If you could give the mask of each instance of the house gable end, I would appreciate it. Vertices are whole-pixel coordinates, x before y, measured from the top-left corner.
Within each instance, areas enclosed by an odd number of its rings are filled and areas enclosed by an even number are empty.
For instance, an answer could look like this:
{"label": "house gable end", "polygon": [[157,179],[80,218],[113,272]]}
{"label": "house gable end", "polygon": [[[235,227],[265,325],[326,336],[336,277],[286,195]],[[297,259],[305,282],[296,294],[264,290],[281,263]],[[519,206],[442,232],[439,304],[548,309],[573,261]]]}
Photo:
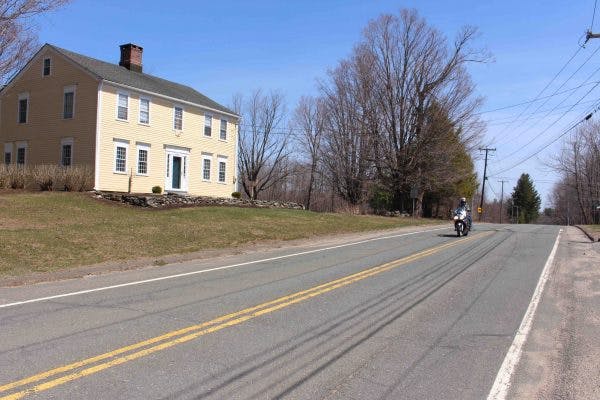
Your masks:
{"label": "house gable end", "polygon": [[27,143],[27,164],[33,165],[42,164],[60,164],[61,144],[65,138],[72,138],[70,161],[75,165],[94,165],[94,160],[98,89],[100,79],[55,50],[49,45],[44,45],[12,79],[0,94],[2,105],[0,109],[0,142],[9,143],[20,141]]}
{"label": "house gable end", "polygon": [[[46,58],[49,52],[53,57],[56,56],[60,57],[79,70],[83,71],[96,81],[100,81],[101,77],[77,63],[75,61],[59,51],[50,44],[44,44],[30,59],[2,88],[0,92],[0,97],[4,93],[8,92],[22,77],[38,64],[38,61],[43,62],[42,58]],[[42,75],[42,69],[40,69],[39,74]]]}

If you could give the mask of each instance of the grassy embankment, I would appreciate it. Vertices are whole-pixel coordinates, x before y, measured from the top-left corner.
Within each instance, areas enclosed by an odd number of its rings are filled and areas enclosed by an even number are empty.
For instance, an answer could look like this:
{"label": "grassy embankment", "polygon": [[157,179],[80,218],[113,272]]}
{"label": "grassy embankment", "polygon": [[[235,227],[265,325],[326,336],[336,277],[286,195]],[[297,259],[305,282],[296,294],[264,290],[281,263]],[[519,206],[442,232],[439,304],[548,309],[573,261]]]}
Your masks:
{"label": "grassy embankment", "polygon": [[434,221],[338,214],[326,214],[292,210],[227,208],[214,207],[159,210],[139,209],[98,201],[85,194],[49,192],[37,193],[0,194],[0,276],[17,276],[35,271],[51,271],[107,261],[114,261],[192,252],[207,249],[232,247],[263,240],[289,240],[327,234],[364,231],[438,222]]}
{"label": "grassy embankment", "polygon": [[599,233],[600,235],[600,225],[598,224],[594,225],[584,225],[585,229],[595,233]]}
{"label": "grassy embankment", "polygon": [[593,241],[597,242],[600,241],[600,224],[597,224],[593,225],[582,225],[581,227],[586,231]]}

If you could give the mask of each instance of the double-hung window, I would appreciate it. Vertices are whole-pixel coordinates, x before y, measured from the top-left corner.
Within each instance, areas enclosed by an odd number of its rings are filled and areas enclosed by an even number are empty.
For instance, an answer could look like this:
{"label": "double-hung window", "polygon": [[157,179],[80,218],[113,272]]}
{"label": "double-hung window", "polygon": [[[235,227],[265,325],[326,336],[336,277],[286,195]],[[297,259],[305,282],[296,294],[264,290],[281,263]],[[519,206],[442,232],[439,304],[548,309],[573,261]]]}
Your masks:
{"label": "double-hung window", "polygon": [[65,166],[70,166],[72,162],[72,145],[70,144],[66,144],[62,145],[62,165]]}
{"label": "double-hung window", "polygon": [[13,145],[12,143],[5,143],[4,146],[4,164],[8,165],[12,163],[12,159]]}
{"label": "double-hung window", "polygon": [[149,119],[150,111],[150,100],[146,98],[140,98],[140,107],[139,122],[142,124],[149,124],[150,122],[150,117]]}
{"label": "double-hung window", "polygon": [[17,148],[16,163],[19,165],[25,165],[26,161],[26,154],[27,146],[26,142],[21,142],[23,143],[17,143]]}
{"label": "double-hung window", "polygon": [[63,119],[72,119],[74,114],[75,89],[73,86],[64,88],[63,103]]}
{"label": "double-hung window", "polygon": [[174,123],[173,128],[176,130],[182,130],[183,124],[183,108],[178,106],[174,106]]}
{"label": "double-hung window", "polygon": [[137,175],[148,175],[148,165],[149,149],[149,145],[143,144],[137,144]]}
{"label": "double-hung window", "polygon": [[17,153],[17,164],[19,165],[23,165],[25,164],[26,156],[26,148],[22,147],[23,148],[18,148]]}
{"label": "double-hung window", "polygon": [[43,76],[49,76],[51,73],[51,59],[49,58],[45,58],[43,61]]}
{"label": "double-hung window", "polygon": [[218,182],[221,183],[225,183],[226,181],[226,160],[224,159],[219,159],[218,164]]}
{"label": "double-hung window", "polygon": [[27,123],[28,117],[28,104],[29,96],[27,93],[23,93],[19,95],[18,100],[18,122],[23,124]]}
{"label": "double-hung window", "polygon": [[117,115],[118,120],[124,120],[124,121],[128,120],[128,102],[129,98],[128,94],[122,93],[118,93]]}
{"label": "double-hung window", "polygon": [[203,167],[202,176],[204,181],[210,181],[211,169],[211,158],[208,156],[204,156],[203,159]]}
{"label": "double-hung window", "polygon": [[124,141],[115,141],[115,157],[114,172],[119,173],[126,173],[127,169],[127,155],[128,143]]}
{"label": "double-hung window", "polygon": [[205,118],[204,135],[208,137],[210,137],[212,134],[212,115],[210,114],[205,114]]}
{"label": "double-hung window", "polygon": [[71,138],[67,138],[69,139],[65,139],[61,140],[61,165],[64,166],[70,166],[72,165],[73,157],[73,139]]}
{"label": "double-hung window", "polygon": [[219,138],[222,140],[227,140],[227,120],[223,119],[220,122],[220,134]]}

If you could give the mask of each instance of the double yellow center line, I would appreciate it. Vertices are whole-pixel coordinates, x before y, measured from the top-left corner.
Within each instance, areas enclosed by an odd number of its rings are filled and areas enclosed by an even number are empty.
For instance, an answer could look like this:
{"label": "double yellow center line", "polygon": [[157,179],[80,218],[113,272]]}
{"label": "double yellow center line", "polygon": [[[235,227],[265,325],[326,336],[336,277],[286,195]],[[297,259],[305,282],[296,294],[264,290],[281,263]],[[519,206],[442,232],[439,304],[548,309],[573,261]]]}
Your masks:
{"label": "double yellow center line", "polygon": [[[15,400],[20,399],[29,394],[38,393],[104,370],[195,339],[202,336],[284,308],[322,294],[398,267],[436,253],[448,248],[493,233],[485,232],[471,237],[454,241],[416,253],[412,255],[346,276],[332,281],[267,302],[210,320],[206,322],[166,333],[162,335],[89,358],[56,368],[19,380],[0,386],[0,394],[29,385],[34,386],[0,397],[0,400]],[[45,380],[58,375],[62,375],[53,379]]]}

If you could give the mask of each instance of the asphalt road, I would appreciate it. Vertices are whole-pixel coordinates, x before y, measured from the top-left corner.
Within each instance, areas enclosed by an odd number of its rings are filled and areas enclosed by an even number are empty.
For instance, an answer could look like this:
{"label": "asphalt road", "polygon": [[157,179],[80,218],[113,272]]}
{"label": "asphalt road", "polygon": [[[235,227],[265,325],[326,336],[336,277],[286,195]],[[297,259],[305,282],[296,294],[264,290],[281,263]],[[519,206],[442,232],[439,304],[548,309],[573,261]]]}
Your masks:
{"label": "asphalt road", "polygon": [[467,238],[455,238],[451,227],[414,233],[403,231],[317,241],[299,246],[174,265],[17,288],[0,288],[0,399],[34,398],[39,399],[268,399],[486,399],[520,324],[558,234],[559,227],[527,225],[478,225]]}

